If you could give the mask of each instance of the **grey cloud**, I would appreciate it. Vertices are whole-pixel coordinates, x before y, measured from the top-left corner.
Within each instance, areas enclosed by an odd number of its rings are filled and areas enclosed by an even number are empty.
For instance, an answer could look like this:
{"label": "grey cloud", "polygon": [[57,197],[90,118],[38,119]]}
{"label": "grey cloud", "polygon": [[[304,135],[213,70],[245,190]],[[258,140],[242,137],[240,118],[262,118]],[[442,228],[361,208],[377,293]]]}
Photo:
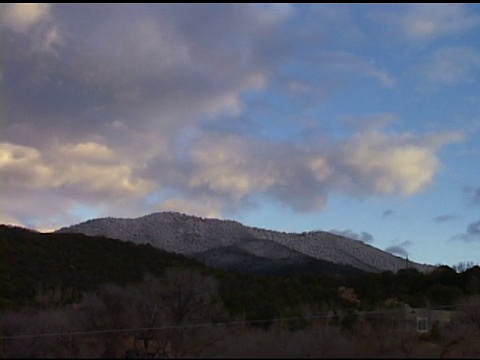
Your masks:
{"label": "grey cloud", "polygon": [[398,121],[398,118],[394,114],[390,113],[379,113],[366,117],[362,118],[350,116],[346,117],[342,120],[346,125],[353,128],[358,132],[365,132],[378,130],[386,128],[389,125]]}
{"label": "grey cloud", "polygon": [[129,5],[91,7],[87,5],[56,5],[51,6],[54,18],[65,39],[57,57],[50,54],[33,53],[17,41],[19,36],[7,37],[4,82],[7,99],[7,128],[27,119],[29,114],[35,114],[36,121],[29,126],[55,128],[57,132],[77,135],[99,132],[107,135],[101,125],[111,122],[121,116],[132,127],[168,134],[173,129],[182,130],[202,115],[211,115],[226,109],[237,111],[242,91],[263,86],[271,69],[284,55],[286,45],[269,30],[281,17],[266,20],[256,15],[256,6],[210,5],[206,6],[164,5],[142,6],[134,9]]}
{"label": "grey cloud", "polygon": [[404,256],[404,257],[408,256],[408,253],[402,246],[396,245],[388,247],[384,250],[387,252],[389,252],[395,255]]}
{"label": "grey cloud", "polygon": [[420,71],[421,74],[425,76],[428,81],[436,83],[440,83],[448,85],[454,85],[460,82],[470,82],[476,75],[480,68],[480,52],[476,49],[472,47],[447,47],[437,50]]}
{"label": "grey cloud", "polygon": [[475,188],[473,187],[467,186],[463,188],[464,195],[465,194],[466,195],[468,204],[473,205],[480,205],[480,187]]}
{"label": "grey cloud", "polygon": [[384,211],[382,215],[383,218],[389,217],[393,215],[394,212],[392,211],[394,210],[388,209]]}
{"label": "grey cloud", "polygon": [[393,245],[389,247],[388,247],[384,250],[393,254],[405,257],[408,256],[408,251],[404,248],[411,245],[411,241],[407,240],[405,241],[404,241],[399,244]]}
{"label": "grey cloud", "polygon": [[480,241],[480,220],[478,220],[467,225],[467,227],[465,233],[460,234],[452,236],[450,239],[452,241],[460,240],[461,241],[467,242]]}
{"label": "grey cloud", "polygon": [[[263,89],[281,83],[279,98],[289,102],[291,93],[299,90],[310,106],[318,103],[317,93],[329,94],[356,77],[367,77],[387,87],[393,85],[393,77],[369,60],[346,52],[328,51],[315,38],[318,34],[307,29],[292,31],[279,26],[300,8],[279,5],[265,11],[265,5],[119,4],[52,4],[47,18],[38,22],[34,16],[24,32],[1,31],[4,51],[2,80],[4,107],[2,114],[0,140],[12,156],[1,158],[2,180],[11,201],[27,190],[33,193],[32,199],[51,198],[63,206],[51,210],[52,214],[66,212],[78,203],[89,202],[109,211],[128,212],[129,205],[139,209],[149,195],[160,193],[167,197],[145,208],[189,206],[196,211],[215,214],[255,205],[257,197],[268,197],[296,209],[311,211],[323,208],[331,191],[347,192],[363,196],[395,193],[409,195],[422,190],[431,183],[440,165],[437,151],[443,146],[461,139],[461,134],[451,132],[416,137],[405,134],[393,135],[366,125],[350,139],[333,140],[326,134],[312,134],[309,142],[280,141],[253,130],[263,126],[248,116],[258,103],[250,103],[242,96],[253,90],[269,105],[267,96],[261,97]],[[300,41],[314,41],[313,53],[300,64],[312,78],[286,72]],[[277,127],[286,122],[300,124],[297,108],[286,118],[281,107],[273,121]],[[381,114],[372,118],[383,125],[391,120],[388,115]],[[19,218],[19,212],[12,207],[11,216]]]}
{"label": "grey cloud", "polygon": [[[427,137],[422,140],[414,138],[397,138],[378,133],[368,134],[361,134],[352,140],[340,145],[335,143],[328,145],[328,141],[324,141],[325,147],[304,148],[285,142],[273,142],[241,135],[204,133],[190,139],[187,147],[179,143],[168,156],[163,155],[152,159],[147,166],[146,176],[152,179],[157,179],[165,186],[172,187],[178,192],[192,195],[199,194],[220,195],[241,206],[242,202],[262,194],[278,200],[296,209],[306,211],[324,208],[328,192],[336,190],[361,194],[384,193],[398,193],[406,195],[420,191],[432,181],[438,166],[438,160],[432,151],[439,143],[456,140],[457,134],[438,135],[442,140]],[[404,172],[402,164],[408,164],[408,171]]]}
{"label": "grey cloud", "polygon": [[467,228],[467,234],[474,236],[480,236],[480,219],[479,221],[469,224]]}
{"label": "grey cloud", "polygon": [[456,216],[452,214],[444,214],[446,215],[441,215],[434,218],[434,221],[437,222],[441,223],[446,222],[452,220],[456,218]]}
{"label": "grey cloud", "polygon": [[334,229],[329,232],[339,235],[343,236],[359,241],[366,243],[371,243],[374,239],[373,235],[367,232],[363,231],[361,233],[357,233],[351,230],[339,230]]}

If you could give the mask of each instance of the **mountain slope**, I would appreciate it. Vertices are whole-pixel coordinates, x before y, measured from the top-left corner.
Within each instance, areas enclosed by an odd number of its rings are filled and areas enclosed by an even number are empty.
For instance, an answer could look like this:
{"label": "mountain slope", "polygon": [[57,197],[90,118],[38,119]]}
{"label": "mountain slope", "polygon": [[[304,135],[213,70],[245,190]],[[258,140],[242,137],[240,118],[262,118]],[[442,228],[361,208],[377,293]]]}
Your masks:
{"label": "mountain slope", "polygon": [[324,260],[317,259],[288,248],[282,245],[269,240],[245,239],[231,245],[219,247],[194,254],[193,258],[198,261],[212,267],[250,273],[265,274],[277,274],[275,275],[307,273],[321,275],[359,275],[364,271],[348,265],[335,264]]}
{"label": "mountain slope", "polygon": [[[133,219],[123,218],[103,218],[90,220],[79,224],[57,230],[57,232],[67,232],[82,233],[92,236],[104,236],[132,242],[139,244],[148,243],[158,248],[192,257],[199,253],[222,247],[230,246],[245,239],[268,240],[313,258],[339,264],[352,266],[365,271],[378,272],[387,270],[396,271],[406,267],[404,259],[364,243],[331,233],[318,231],[299,234],[282,232],[245,226],[238,222],[229,220],[206,219],[173,212],[160,212]],[[409,266],[422,271],[429,271],[435,267],[409,262]]]}
{"label": "mountain slope", "polygon": [[159,277],[167,267],[182,267],[204,269],[204,265],[178,254],[169,253],[151,246],[102,237],[90,237],[80,233],[69,234],[65,233],[41,233],[23,228],[0,225],[0,308],[3,300],[20,306],[27,301],[32,301],[37,291],[50,290],[56,287],[64,289],[74,289],[78,292],[91,291],[101,284],[112,283],[122,285],[141,282],[146,273]]}

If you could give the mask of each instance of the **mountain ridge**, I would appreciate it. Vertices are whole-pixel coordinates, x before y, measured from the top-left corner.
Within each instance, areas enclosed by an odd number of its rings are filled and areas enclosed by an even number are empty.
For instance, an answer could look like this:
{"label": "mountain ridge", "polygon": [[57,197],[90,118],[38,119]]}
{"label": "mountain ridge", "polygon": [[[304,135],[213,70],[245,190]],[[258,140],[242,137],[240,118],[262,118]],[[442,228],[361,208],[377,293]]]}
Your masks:
{"label": "mountain ridge", "polygon": [[[136,243],[147,243],[158,248],[190,257],[211,250],[232,245],[246,239],[269,240],[310,257],[343,265],[349,265],[364,271],[372,272],[391,271],[395,272],[406,267],[406,260],[397,256],[364,243],[344,236],[323,231],[315,231],[299,233],[290,233],[247,226],[237,221],[212,218],[205,218],[169,211],[167,212],[156,212],[135,218],[122,218],[108,217],[93,219],[56,230],[55,232],[78,232],[93,236],[103,236]],[[409,261],[408,266],[423,272],[434,270],[434,266]]]}

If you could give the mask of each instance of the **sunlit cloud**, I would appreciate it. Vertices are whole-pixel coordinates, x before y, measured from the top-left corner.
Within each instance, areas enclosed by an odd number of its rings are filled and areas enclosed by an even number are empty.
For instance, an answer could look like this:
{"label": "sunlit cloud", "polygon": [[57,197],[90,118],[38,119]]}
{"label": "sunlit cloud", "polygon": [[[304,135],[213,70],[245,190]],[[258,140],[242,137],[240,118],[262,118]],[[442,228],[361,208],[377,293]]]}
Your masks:
{"label": "sunlit cloud", "polygon": [[162,202],[156,206],[156,210],[161,211],[172,211],[179,212],[201,217],[208,218],[222,218],[222,204],[214,199],[205,198],[198,201],[188,199],[176,198],[169,198]]}
{"label": "sunlit cloud", "polygon": [[431,183],[435,174],[439,169],[440,163],[435,153],[442,145],[463,140],[463,135],[459,133],[447,133],[430,135],[421,139],[407,134],[395,138],[379,132],[371,132],[360,134],[344,143],[343,160],[345,165],[356,177],[356,182],[363,184],[375,192],[382,193],[397,193],[405,195],[413,194],[420,191]]}
{"label": "sunlit cloud", "polygon": [[423,40],[462,32],[480,26],[480,17],[469,12],[464,4],[410,4],[406,15],[402,21],[402,27],[405,34],[410,38],[418,40]]}
{"label": "sunlit cloud", "polygon": [[[332,34],[342,34],[341,44],[371,44],[368,31],[351,8],[340,6],[320,6],[311,13],[300,5],[178,4],[99,4],[95,7],[83,4],[2,4],[1,26],[6,50],[2,65],[3,106],[0,137],[0,176],[6,219],[46,228],[73,221],[85,213],[130,215],[163,209],[185,211],[204,216],[224,216],[255,207],[263,201],[272,201],[294,211],[309,212],[325,210],[333,193],[359,196],[414,196],[429,188],[446,164],[440,153],[449,145],[465,141],[462,131],[426,133],[419,127],[393,133],[390,124],[408,124],[410,120],[381,103],[381,96],[402,91],[402,79],[386,60],[355,47],[339,47]],[[454,47],[429,52],[434,65],[428,70],[443,83],[460,83],[478,70],[475,48]],[[476,21],[460,6],[452,6],[450,13],[423,14],[423,18],[434,17],[432,31],[423,29],[423,38],[473,29]],[[372,103],[353,106],[357,92],[353,86],[372,91]],[[403,14],[421,35],[421,22],[409,11]],[[308,22],[297,27],[293,26],[303,15]],[[332,106],[338,108],[336,115],[325,110]],[[460,19],[469,23],[462,27]]]}
{"label": "sunlit cloud", "polygon": [[33,26],[48,18],[50,14],[50,4],[33,4],[19,3],[17,4],[2,4],[0,8],[1,12],[0,19],[2,24],[18,32],[24,32],[28,30]]}
{"label": "sunlit cloud", "polygon": [[0,143],[2,153],[0,161],[1,180],[5,194],[27,191],[49,191],[62,192],[67,196],[77,197],[78,199],[121,198],[144,195],[151,188],[152,183],[135,176],[132,165],[115,157],[114,152],[103,145],[92,143],[86,143],[62,145],[57,149],[52,149],[43,153],[35,148],[5,143]]}

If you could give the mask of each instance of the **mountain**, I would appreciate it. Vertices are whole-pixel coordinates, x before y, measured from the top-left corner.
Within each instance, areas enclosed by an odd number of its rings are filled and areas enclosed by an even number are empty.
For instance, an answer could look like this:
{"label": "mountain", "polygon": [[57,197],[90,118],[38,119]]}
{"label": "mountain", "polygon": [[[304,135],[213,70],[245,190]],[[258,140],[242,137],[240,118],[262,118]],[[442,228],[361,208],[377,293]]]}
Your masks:
{"label": "mountain", "polygon": [[[368,272],[395,271],[407,267],[404,259],[359,241],[335,234],[321,231],[298,233],[288,233],[246,226],[238,222],[230,220],[208,219],[172,212],[158,212],[136,218],[100,218],[87,221],[57,230],[58,233],[81,233],[91,236],[101,236],[128,241],[138,244],[148,244],[163,250],[184,255],[218,267],[233,268],[237,257],[239,264],[263,260],[265,264],[279,261],[295,263],[296,256],[301,262],[314,259],[355,268]],[[436,267],[409,261],[408,266],[423,272],[431,271]]]}
{"label": "mountain", "polygon": [[319,259],[306,255],[270,240],[249,239],[245,239],[228,246],[222,246],[194,254],[192,257],[196,260],[208,266],[222,269],[233,270],[249,273],[282,275],[289,274],[305,273],[337,275],[358,275],[365,272],[349,265],[335,264],[331,262]]}
{"label": "mountain", "polygon": [[0,312],[6,301],[11,305],[15,306],[33,302],[39,291],[47,292],[58,287],[66,291],[83,292],[96,290],[102,284],[111,283],[123,285],[141,282],[145,275],[161,276],[166,268],[177,267],[192,269],[205,269],[205,266],[180,254],[173,254],[145,244],[140,244],[103,237],[92,237],[79,233],[42,233],[25,228],[0,225]]}

